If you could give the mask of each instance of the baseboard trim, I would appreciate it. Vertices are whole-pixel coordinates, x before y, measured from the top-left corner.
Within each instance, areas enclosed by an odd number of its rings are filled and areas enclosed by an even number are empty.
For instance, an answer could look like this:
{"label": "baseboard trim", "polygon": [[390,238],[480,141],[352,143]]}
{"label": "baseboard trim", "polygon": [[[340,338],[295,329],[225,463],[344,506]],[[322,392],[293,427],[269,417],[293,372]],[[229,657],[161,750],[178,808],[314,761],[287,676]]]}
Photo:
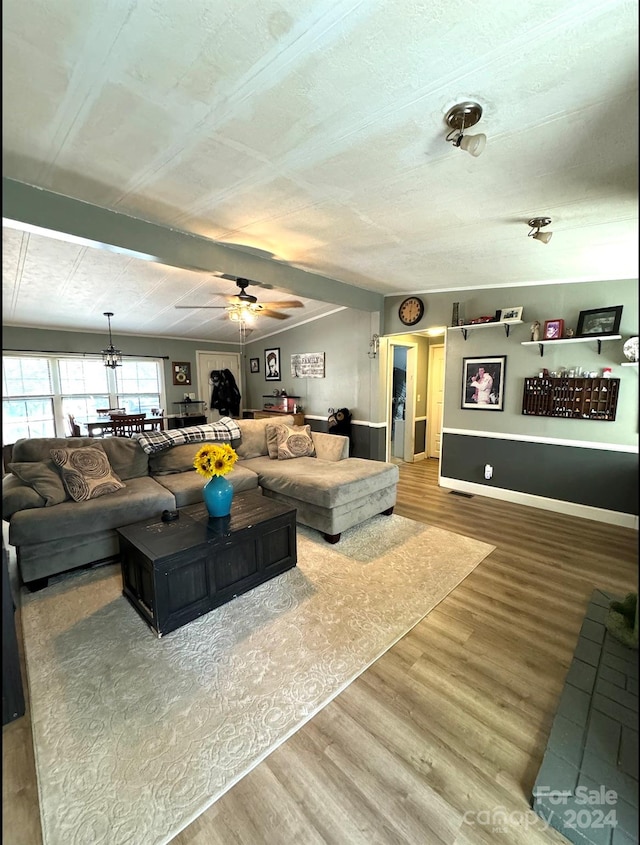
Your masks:
{"label": "baseboard trim", "polygon": [[448,489],[459,491],[515,503],[586,519],[613,524],[623,527],[631,528],[638,531],[639,527],[639,519],[637,515],[613,511],[561,500],[553,499],[501,488],[491,487],[484,485],[440,476],[438,481],[439,485]]}

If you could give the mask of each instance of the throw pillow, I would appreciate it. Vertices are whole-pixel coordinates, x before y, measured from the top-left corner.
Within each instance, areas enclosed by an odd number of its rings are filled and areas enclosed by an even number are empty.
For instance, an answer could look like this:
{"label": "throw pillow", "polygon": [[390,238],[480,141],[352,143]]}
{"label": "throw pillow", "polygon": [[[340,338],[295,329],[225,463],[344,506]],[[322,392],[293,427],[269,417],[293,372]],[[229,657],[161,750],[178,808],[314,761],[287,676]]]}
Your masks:
{"label": "throw pillow", "polygon": [[55,464],[50,460],[39,462],[17,462],[8,464],[8,470],[14,475],[38,493],[45,501],[45,506],[52,506],[62,503],[69,498]]}
{"label": "throw pillow", "polygon": [[277,456],[278,460],[285,460],[307,456],[310,457],[315,456],[315,450],[313,441],[310,432],[310,425],[298,426],[293,427],[281,425],[277,434],[278,442]]}
{"label": "throw pillow", "polygon": [[286,434],[287,425],[281,423],[270,423],[266,425],[266,439],[268,454],[270,459],[275,460],[278,458],[278,434],[280,430],[284,430]]}
{"label": "throw pillow", "polygon": [[116,491],[126,486],[113,472],[106,454],[102,448],[96,445],[87,447],[55,449],[51,450],[51,459],[61,470],[63,483],[67,491],[73,500],[77,502],[93,499]]}

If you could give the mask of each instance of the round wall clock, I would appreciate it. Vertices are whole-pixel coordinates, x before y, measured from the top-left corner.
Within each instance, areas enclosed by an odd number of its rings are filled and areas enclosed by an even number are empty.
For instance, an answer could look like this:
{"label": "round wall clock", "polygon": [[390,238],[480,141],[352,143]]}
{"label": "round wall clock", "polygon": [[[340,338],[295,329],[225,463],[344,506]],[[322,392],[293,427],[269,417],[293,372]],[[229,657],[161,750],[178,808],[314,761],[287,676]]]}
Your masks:
{"label": "round wall clock", "polygon": [[398,313],[400,321],[407,326],[412,326],[418,323],[423,318],[425,307],[423,301],[418,297],[412,296],[407,298],[400,304]]}

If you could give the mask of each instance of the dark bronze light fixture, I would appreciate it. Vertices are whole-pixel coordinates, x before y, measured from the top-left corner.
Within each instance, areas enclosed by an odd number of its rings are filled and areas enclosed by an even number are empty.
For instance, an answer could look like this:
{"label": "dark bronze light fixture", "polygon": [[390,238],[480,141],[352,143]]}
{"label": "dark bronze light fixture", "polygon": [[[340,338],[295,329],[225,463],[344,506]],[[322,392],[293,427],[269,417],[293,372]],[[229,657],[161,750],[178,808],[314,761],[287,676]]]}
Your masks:
{"label": "dark bronze light fixture", "polygon": [[103,312],[108,319],[109,331],[109,347],[101,351],[103,363],[106,367],[114,369],[122,365],[122,355],[121,351],[113,346],[110,319],[114,312]]}

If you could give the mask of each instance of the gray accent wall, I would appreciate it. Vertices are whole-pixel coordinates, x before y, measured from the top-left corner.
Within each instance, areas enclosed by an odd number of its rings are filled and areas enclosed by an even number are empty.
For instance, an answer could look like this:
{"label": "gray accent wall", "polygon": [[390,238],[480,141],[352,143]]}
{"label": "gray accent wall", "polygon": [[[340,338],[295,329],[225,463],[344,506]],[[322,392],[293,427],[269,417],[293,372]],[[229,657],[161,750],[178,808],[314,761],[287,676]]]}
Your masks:
{"label": "gray accent wall", "polygon": [[[445,478],[452,478],[477,484],[629,514],[638,514],[638,454],[599,449],[451,434],[445,433],[442,440],[441,473]],[[484,468],[487,463],[493,467],[492,480],[484,480]]]}

